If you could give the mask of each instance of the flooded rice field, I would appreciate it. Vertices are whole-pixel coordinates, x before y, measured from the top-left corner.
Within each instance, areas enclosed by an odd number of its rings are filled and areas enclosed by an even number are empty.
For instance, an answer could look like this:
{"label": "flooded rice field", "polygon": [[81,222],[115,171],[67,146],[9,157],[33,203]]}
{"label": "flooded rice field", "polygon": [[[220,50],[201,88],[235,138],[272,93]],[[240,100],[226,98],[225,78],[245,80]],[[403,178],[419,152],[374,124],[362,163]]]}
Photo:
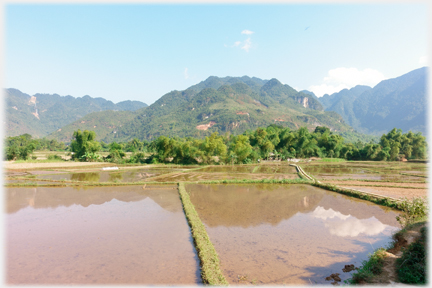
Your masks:
{"label": "flooded rice field", "polygon": [[297,173],[295,168],[291,166],[285,165],[255,165],[241,166],[227,165],[225,166],[212,166],[197,170],[197,172],[204,172],[227,173],[247,173],[268,174],[268,173],[272,174],[276,173],[281,174],[292,174]]}
{"label": "flooded rice field", "polygon": [[[107,171],[95,166],[79,167],[75,166],[8,170],[4,171],[6,202],[6,284],[95,284],[192,285],[201,283],[199,262],[185,217],[176,184],[161,184],[165,182],[224,180],[299,179],[295,168],[283,162],[244,165],[208,166],[119,166],[119,170]],[[350,263],[357,267],[377,248],[386,246],[391,240],[391,236],[399,227],[396,220],[397,212],[388,208],[304,184],[185,184],[185,186],[219,256],[222,270],[230,284],[258,284],[331,285],[325,278],[334,273],[339,273],[342,281],[350,278],[352,273],[343,273],[341,268]],[[396,198],[427,196],[427,164],[417,163],[367,162],[319,163],[298,163],[308,174],[326,183]],[[120,182],[130,186],[89,186],[99,182]],[[76,183],[60,183],[63,187],[42,187],[35,184],[58,185],[60,180],[68,180]],[[137,181],[157,183],[137,186],[132,183]],[[29,188],[17,187],[24,184],[34,185]]]}
{"label": "flooded rice field", "polygon": [[424,182],[427,178],[428,174],[427,169],[427,164],[415,164],[403,162],[392,162],[384,164],[383,162],[347,162],[343,164],[337,163],[322,164],[324,163],[309,163],[302,165],[304,171],[319,180],[331,180],[352,179],[365,180],[388,181],[401,182],[399,181],[420,182]]}
{"label": "flooded rice field", "polygon": [[147,185],[145,189],[140,186],[100,187],[88,187],[77,189],[71,187],[57,188],[6,188],[6,268],[6,284],[168,284],[196,284],[201,282],[199,264],[189,229],[183,212],[176,185]]}
{"label": "flooded rice field", "polygon": [[342,273],[345,264],[353,264],[357,267],[367,258],[368,254],[390,242],[392,233],[399,227],[395,218],[398,214],[390,209],[367,202],[311,186],[295,184],[217,184],[186,184],[186,190],[190,193],[192,202],[205,226],[220,258],[222,271],[230,284],[238,284],[245,279],[248,283],[265,284],[330,284],[324,279],[332,273],[340,273],[342,280],[349,278],[351,273]]}
{"label": "flooded rice field", "polygon": [[306,166],[304,169],[305,172],[311,174],[366,174],[375,173],[372,171],[370,171],[364,168],[357,167],[335,166]]}
{"label": "flooded rice field", "polygon": [[92,171],[69,173],[65,172],[56,174],[40,173],[35,176],[39,179],[54,180],[60,181],[62,180],[77,181],[100,182],[137,182],[144,181],[149,178],[178,171],[184,171],[179,169],[163,169],[152,168],[148,169],[144,169],[112,171]]}
{"label": "flooded rice field", "polygon": [[163,182],[172,182],[189,181],[194,182],[198,181],[221,180],[231,180],[238,179],[236,180],[249,179],[255,180],[270,179],[275,179],[279,180],[286,179],[299,179],[298,174],[272,174],[238,173],[208,173],[191,172],[187,173],[177,173],[166,176],[159,177],[151,179],[150,181]]}

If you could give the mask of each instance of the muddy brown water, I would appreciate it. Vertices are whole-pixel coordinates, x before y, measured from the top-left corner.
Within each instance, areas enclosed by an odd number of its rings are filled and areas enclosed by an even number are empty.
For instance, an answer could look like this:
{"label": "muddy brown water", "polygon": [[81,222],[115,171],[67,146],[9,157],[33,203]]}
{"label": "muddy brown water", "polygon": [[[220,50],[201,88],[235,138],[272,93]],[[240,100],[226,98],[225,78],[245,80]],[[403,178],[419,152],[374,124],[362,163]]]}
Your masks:
{"label": "muddy brown water", "polygon": [[368,174],[373,173],[373,172],[366,169],[354,167],[337,167],[339,166],[334,167],[312,166],[307,166],[303,169],[306,173],[315,174]]}
{"label": "muddy brown water", "polygon": [[6,284],[161,284],[165,285],[178,284],[192,285],[201,282],[198,259],[192,241],[191,234],[184,215],[176,186],[154,185],[143,190],[141,186],[103,187],[94,187],[86,189],[62,188],[10,188],[4,189],[6,193],[6,270]]}
{"label": "muddy brown water", "polygon": [[110,172],[104,171],[96,171],[86,172],[70,173],[54,174],[46,175],[42,174],[36,176],[40,179],[57,180],[71,180],[78,181],[101,182],[134,182],[143,181],[149,178],[165,174],[171,173],[175,171],[180,171],[182,170],[170,169],[165,169],[149,168],[151,169],[127,170],[123,170]]}
{"label": "muddy brown water", "polygon": [[349,278],[352,273],[345,273],[341,270],[347,264],[354,264],[358,267],[375,249],[385,246],[391,241],[391,234],[399,228],[396,219],[397,213],[391,209],[308,185],[290,184],[281,185],[275,184],[250,185],[246,184],[187,184],[186,188],[199,215],[220,258],[222,269],[230,284],[239,284],[239,277],[245,277],[250,283],[265,284],[331,284],[324,279],[332,273],[340,273],[342,280]]}
{"label": "muddy brown water", "polygon": [[194,182],[194,181],[217,180],[231,180],[238,179],[236,180],[249,179],[257,180],[268,179],[274,179],[278,180],[287,179],[299,179],[298,174],[269,174],[247,173],[208,173],[191,172],[187,173],[175,173],[170,175],[154,178],[148,181],[165,182],[174,182],[189,181]]}
{"label": "muddy brown water", "polygon": [[290,173],[288,174],[298,173],[294,167],[286,165],[259,165],[243,166],[227,165],[225,166],[216,166],[206,167],[197,171],[198,172],[205,172],[228,173],[248,173],[267,174],[280,173],[278,174]]}

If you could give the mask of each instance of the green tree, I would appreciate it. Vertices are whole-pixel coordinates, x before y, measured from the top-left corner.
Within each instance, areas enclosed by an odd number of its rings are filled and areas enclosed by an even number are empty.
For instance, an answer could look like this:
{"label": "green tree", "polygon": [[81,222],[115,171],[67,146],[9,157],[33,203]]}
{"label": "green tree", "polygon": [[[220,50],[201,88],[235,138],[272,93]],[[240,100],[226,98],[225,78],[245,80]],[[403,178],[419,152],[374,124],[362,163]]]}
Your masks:
{"label": "green tree", "polygon": [[252,152],[252,147],[249,142],[249,138],[247,136],[243,135],[238,135],[235,140],[232,144],[230,148],[231,154],[230,153],[230,158],[235,159],[236,164],[237,163],[244,163],[244,162]]}
{"label": "green tree", "polygon": [[73,139],[70,146],[71,147],[72,157],[73,160],[88,161],[93,161],[99,157],[94,157],[96,153],[101,149],[100,143],[96,141],[96,135],[94,131],[83,130],[85,131],[77,130],[79,131],[74,131],[73,135]]}
{"label": "green tree", "polygon": [[213,132],[210,137],[205,137],[204,141],[203,141],[200,146],[200,150],[204,153],[202,155],[202,159],[204,163],[209,164],[214,161],[214,157],[218,157],[220,159],[218,160],[224,159],[226,158],[227,150],[227,146],[225,145],[223,137],[218,135],[218,132]]}

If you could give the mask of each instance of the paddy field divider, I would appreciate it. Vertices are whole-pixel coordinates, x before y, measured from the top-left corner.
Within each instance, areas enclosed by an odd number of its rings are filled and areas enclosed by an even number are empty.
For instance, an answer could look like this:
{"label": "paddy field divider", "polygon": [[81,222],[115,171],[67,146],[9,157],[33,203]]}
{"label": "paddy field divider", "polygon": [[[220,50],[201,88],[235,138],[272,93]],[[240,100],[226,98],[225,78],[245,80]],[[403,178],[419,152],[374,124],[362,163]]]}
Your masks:
{"label": "paddy field divider", "polygon": [[380,205],[387,206],[393,208],[399,209],[399,205],[402,201],[398,199],[369,192],[354,189],[350,189],[344,188],[329,184],[323,183],[313,178],[306,173],[304,171],[300,166],[293,164],[288,165],[296,167],[300,177],[312,181],[311,185],[325,189],[331,191],[347,195],[353,197],[369,201]]}
{"label": "paddy field divider", "polygon": [[204,225],[198,215],[191,201],[188,193],[185,189],[184,182],[178,182],[178,189],[187,221],[188,221],[200,261],[202,279],[205,284],[221,286],[225,286],[229,285],[228,281],[225,278],[220,268],[220,262],[216,251],[207,233]]}

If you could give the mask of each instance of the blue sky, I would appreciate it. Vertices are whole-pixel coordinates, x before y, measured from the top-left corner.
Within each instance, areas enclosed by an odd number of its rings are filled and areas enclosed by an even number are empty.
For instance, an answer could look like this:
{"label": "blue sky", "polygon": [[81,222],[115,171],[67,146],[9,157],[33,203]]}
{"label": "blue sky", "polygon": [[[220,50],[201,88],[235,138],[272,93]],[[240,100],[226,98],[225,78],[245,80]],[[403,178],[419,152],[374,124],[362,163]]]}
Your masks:
{"label": "blue sky", "polygon": [[410,71],[428,65],[428,6],[425,2],[414,4],[405,3],[371,4],[274,4],[270,5],[254,4],[221,5],[211,4],[129,4],[125,5],[103,4],[83,4],[77,5],[55,4],[8,4],[4,6],[5,23],[4,88],[16,88],[27,94],[44,93],[56,93],[62,95],[102,97],[116,103],[125,100],[138,100],[150,104],[171,90],[183,90],[211,76],[253,76],[263,79],[276,78],[298,90],[308,89],[320,96],[359,84],[373,86],[384,79],[397,77]]}

